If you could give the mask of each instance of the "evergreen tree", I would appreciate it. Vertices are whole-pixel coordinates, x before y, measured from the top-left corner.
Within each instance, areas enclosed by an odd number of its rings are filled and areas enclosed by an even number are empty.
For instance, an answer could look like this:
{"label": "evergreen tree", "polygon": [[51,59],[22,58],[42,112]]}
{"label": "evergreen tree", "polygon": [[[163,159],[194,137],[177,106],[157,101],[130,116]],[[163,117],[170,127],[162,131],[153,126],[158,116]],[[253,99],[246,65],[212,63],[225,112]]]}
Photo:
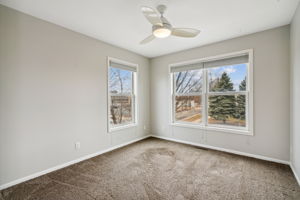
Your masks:
{"label": "evergreen tree", "polygon": [[[211,95],[209,98],[209,110],[208,110],[210,117],[211,117],[217,120],[222,120],[225,124],[227,119],[234,116],[235,112],[235,96],[231,95]],[[211,91],[217,92],[228,91],[233,91],[233,83],[232,83],[230,78],[226,72],[223,72],[220,79],[219,80],[214,86]]]}
{"label": "evergreen tree", "polygon": [[[245,120],[245,104],[246,102],[245,95],[238,95],[237,98],[236,114],[236,118],[240,119]],[[240,91],[245,91],[246,89],[246,76],[245,79],[240,83],[239,88]]]}

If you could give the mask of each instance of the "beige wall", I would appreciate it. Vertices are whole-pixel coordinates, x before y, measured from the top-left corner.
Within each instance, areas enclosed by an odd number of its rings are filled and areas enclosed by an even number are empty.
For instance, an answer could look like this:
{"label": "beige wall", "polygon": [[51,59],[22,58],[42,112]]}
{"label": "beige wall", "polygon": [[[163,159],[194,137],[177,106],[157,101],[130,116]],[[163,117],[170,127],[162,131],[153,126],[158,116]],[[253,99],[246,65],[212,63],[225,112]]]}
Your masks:
{"label": "beige wall", "polygon": [[[78,158],[134,139],[149,134],[143,127],[149,128],[149,60],[144,57],[85,36],[7,8],[0,5],[0,150],[0,185]],[[139,112],[139,123],[138,127],[115,132],[111,134],[107,133],[107,79],[106,75],[107,69],[106,60],[107,56],[113,57],[139,64],[138,88]],[[77,140],[82,143],[80,151],[75,151],[74,144]]]}
{"label": "beige wall", "polygon": [[[284,26],[278,28],[245,36],[213,44],[172,54],[152,59],[151,60],[151,123],[152,133],[157,135],[190,142],[209,145],[216,147],[239,151],[268,157],[285,161],[289,161],[289,78],[289,26]],[[168,65],[174,63],[180,62],[243,50],[246,49],[254,49],[254,136],[248,136],[212,131],[206,131],[197,129],[177,127],[169,125],[170,119],[171,118],[169,109],[170,103],[170,83],[168,73]]]}
{"label": "beige wall", "polygon": [[299,5],[291,25],[291,162],[300,179],[300,5]]}

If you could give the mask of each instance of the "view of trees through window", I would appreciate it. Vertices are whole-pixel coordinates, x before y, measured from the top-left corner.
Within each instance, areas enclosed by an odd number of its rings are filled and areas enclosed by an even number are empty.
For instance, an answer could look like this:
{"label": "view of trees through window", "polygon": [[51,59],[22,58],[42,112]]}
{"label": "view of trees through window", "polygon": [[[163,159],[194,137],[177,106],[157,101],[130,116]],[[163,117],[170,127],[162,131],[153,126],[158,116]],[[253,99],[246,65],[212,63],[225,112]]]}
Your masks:
{"label": "view of trees through window", "polygon": [[198,123],[201,123],[202,119],[202,85],[203,83],[202,78],[203,74],[201,69],[199,70],[195,70],[179,72],[175,73],[175,95],[176,93],[175,100],[175,120],[178,121]]}
{"label": "view of trees through window", "polygon": [[175,103],[176,101],[176,116],[175,114],[176,121],[180,121],[197,123],[201,123],[202,117],[202,103],[201,96],[176,96]]}
{"label": "view of trees through window", "polygon": [[200,123],[203,121],[202,116],[203,97],[204,91],[202,87],[203,81],[203,71],[206,70],[207,90],[206,97],[207,95],[207,116],[206,120],[208,125],[223,125],[241,127],[246,127],[246,115],[247,69],[247,64],[236,64],[238,65],[217,67],[205,69],[183,71],[174,73],[175,95],[174,103],[175,111],[174,121],[193,123]]}
{"label": "view of trees through window", "polygon": [[114,125],[127,124],[133,122],[133,72],[117,68],[110,67],[109,70],[109,81],[110,105],[110,124]]}

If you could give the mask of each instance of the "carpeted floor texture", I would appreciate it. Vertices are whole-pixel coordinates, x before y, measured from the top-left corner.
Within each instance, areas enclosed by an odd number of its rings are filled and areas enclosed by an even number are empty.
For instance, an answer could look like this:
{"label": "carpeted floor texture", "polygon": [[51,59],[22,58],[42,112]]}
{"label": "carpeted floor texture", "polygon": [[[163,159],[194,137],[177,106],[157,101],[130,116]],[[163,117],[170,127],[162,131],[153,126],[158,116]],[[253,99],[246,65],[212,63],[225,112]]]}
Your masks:
{"label": "carpeted floor texture", "polygon": [[241,199],[250,200],[254,199],[265,200],[290,199],[300,199],[300,188],[295,179],[289,166],[235,155],[157,139],[150,138],[93,158],[15,186],[1,191],[0,196],[1,200],[15,199],[26,200],[111,200],[181,200],[185,199],[214,200],[224,200]]}

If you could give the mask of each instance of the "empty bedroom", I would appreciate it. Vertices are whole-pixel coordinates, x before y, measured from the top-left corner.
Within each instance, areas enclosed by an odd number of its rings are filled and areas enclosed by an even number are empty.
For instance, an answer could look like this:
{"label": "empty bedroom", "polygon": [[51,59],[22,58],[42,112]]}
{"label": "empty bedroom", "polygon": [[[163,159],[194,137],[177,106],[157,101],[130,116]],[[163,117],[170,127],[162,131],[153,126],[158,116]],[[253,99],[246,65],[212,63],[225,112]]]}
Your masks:
{"label": "empty bedroom", "polygon": [[300,200],[300,0],[108,0],[0,0],[0,200]]}

